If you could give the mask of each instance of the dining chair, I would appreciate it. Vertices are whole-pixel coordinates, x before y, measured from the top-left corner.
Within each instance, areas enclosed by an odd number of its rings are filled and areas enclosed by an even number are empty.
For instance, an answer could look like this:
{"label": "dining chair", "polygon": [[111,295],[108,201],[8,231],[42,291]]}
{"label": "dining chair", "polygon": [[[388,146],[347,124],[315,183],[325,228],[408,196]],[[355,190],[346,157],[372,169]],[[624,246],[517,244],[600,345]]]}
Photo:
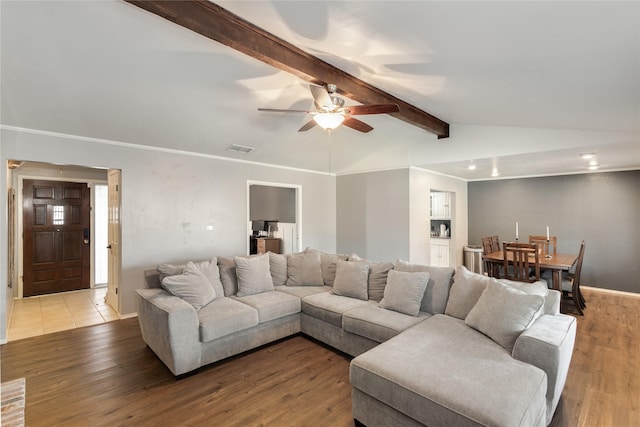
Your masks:
{"label": "dining chair", "polygon": [[482,237],[481,242],[482,240],[482,245],[484,253],[487,254],[495,252],[493,249],[492,244],[492,237],[490,236],[485,236],[487,237]]}
{"label": "dining chair", "polygon": [[510,280],[532,283],[540,280],[540,255],[537,244],[519,243],[511,243],[503,242],[504,272],[504,278]]}
{"label": "dining chair", "polygon": [[564,299],[572,301],[579,315],[584,315],[583,311],[586,307],[586,303],[581,293],[580,286],[581,276],[581,272],[583,261],[586,242],[583,240],[581,244],[579,254],[577,258],[574,271],[563,276],[562,284],[561,287]]}
{"label": "dining chair", "polygon": [[491,235],[491,244],[492,252],[496,252],[500,251],[500,246],[499,239],[497,235],[493,235],[492,237]]}
{"label": "dining chair", "polygon": [[544,235],[530,235],[529,238],[529,244],[537,243],[542,256],[546,256],[547,254],[551,255],[555,255],[557,252],[557,236],[549,236],[549,243],[547,246],[547,237]]}
{"label": "dining chair", "polygon": [[[487,254],[499,251],[499,248],[495,251],[492,245],[492,239],[491,235],[486,237],[482,237],[481,242],[482,240],[482,245],[484,254]],[[485,272],[489,272],[489,269],[493,267],[490,263],[486,262],[485,261],[484,270]],[[490,273],[490,275],[496,274],[494,273]]]}

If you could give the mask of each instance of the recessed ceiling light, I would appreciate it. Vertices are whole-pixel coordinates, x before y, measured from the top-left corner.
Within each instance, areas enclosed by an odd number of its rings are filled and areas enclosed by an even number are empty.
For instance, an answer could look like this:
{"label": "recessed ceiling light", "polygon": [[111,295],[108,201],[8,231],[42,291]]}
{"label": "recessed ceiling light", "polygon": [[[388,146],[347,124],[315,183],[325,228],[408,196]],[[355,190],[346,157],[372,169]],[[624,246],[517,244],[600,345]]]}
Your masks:
{"label": "recessed ceiling light", "polygon": [[590,153],[583,153],[579,156],[585,160],[588,160],[594,158],[596,155],[597,154],[592,152]]}
{"label": "recessed ceiling light", "polygon": [[597,170],[598,168],[598,166],[596,165],[591,165],[587,168],[590,170]]}
{"label": "recessed ceiling light", "polygon": [[597,166],[597,164],[598,164],[596,159],[592,159],[589,161],[589,165],[592,166]]}
{"label": "recessed ceiling light", "polygon": [[499,176],[498,170],[495,168],[494,168],[491,175],[492,177],[496,177]]}
{"label": "recessed ceiling light", "polygon": [[469,165],[468,166],[468,170],[474,170],[476,169],[476,165],[475,164],[471,164]]}

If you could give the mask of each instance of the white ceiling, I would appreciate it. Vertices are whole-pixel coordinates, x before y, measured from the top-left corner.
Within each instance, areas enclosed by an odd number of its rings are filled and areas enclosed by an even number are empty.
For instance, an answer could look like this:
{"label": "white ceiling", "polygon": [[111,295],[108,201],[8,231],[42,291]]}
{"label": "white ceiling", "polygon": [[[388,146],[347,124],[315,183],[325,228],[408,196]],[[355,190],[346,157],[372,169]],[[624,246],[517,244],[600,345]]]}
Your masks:
{"label": "white ceiling", "polygon": [[[452,124],[450,139],[437,140],[434,135],[386,115],[365,116],[361,119],[376,128],[367,135],[343,127],[329,134],[317,128],[303,134],[296,131],[307,118],[302,115],[257,112],[256,108],[310,108],[312,103],[306,82],[121,1],[83,2],[1,2],[1,125],[6,126],[228,157],[325,172],[344,173],[407,166],[415,166],[471,180],[489,178],[493,167],[504,177],[586,172],[587,163],[578,154],[595,151],[600,170],[640,169],[640,3],[604,1],[524,2],[341,1],[333,2],[221,1],[219,5],[326,61]],[[249,155],[225,151],[232,143],[256,148]],[[471,162],[477,166],[473,172],[466,168]]]}

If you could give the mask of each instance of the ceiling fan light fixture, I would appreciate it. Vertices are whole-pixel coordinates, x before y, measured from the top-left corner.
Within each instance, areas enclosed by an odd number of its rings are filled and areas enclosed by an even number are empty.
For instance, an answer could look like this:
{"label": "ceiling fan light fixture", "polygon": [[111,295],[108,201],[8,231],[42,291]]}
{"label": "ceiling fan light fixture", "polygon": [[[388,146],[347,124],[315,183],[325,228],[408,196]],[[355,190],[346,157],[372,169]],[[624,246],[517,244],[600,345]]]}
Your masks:
{"label": "ceiling fan light fixture", "polygon": [[336,128],[342,124],[345,119],[344,114],[336,113],[318,113],[313,116],[313,120],[315,121],[317,125],[326,130],[332,130]]}

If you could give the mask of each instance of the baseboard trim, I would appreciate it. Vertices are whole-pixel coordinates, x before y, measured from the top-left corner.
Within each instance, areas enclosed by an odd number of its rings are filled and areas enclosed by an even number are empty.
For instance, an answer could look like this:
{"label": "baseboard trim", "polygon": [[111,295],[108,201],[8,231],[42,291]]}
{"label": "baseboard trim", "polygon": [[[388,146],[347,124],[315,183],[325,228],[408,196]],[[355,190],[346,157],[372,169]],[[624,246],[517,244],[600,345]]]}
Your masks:
{"label": "baseboard trim", "polygon": [[121,315],[119,315],[120,320],[124,320],[126,319],[138,317],[138,313],[136,312],[127,314]]}
{"label": "baseboard trim", "polygon": [[607,293],[620,295],[621,296],[625,296],[629,297],[640,298],[640,293],[636,293],[632,292],[616,290],[601,288],[596,287],[584,286],[580,285],[581,289],[597,292]]}

